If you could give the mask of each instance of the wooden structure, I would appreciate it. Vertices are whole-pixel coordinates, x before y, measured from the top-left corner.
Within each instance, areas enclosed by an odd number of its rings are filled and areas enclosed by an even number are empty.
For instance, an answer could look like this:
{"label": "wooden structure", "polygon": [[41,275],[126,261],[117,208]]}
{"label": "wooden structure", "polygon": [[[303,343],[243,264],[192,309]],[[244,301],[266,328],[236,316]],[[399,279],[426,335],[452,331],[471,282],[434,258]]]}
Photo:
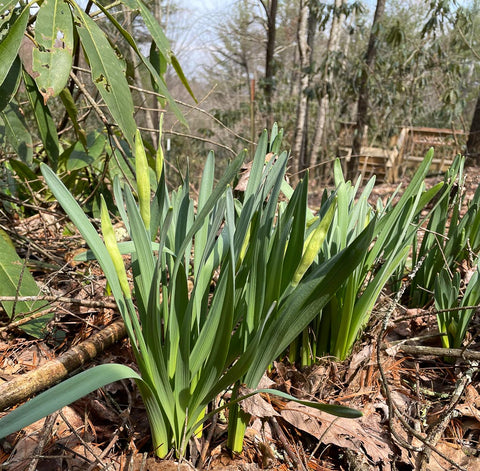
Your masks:
{"label": "wooden structure", "polygon": [[402,167],[403,173],[409,169],[415,169],[423,159],[428,150],[432,147],[434,148],[434,157],[431,168],[433,172],[445,172],[451,164],[456,155],[462,152],[465,148],[467,136],[465,132],[458,130],[421,127],[409,127],[402,129],[397,142],[397,147],[399,151],[398,160],[398,164]]}
{"label": "wooden structure", "polygon": [[[465,148],[467,136],[465,132],[457,130],[421,127],[403,127],[398,137],[393,138],[388,149],[377,147],[369,147],[365,139],[362,145],[361,155],[359,157],[359,169],[363,178],[367,179],[375,174],[378,182],[386,182],[393,183],[397,181],[405,174],[416,168],[423,159],[430,147],[434,148],[435,156],[430,169],[434,172],[444,172],[451,164],[455,156]],[[351,157],[351,148],[353,140],[354,123],[341,123],[338,144],[339,142],[337,155],[347,163]],[[366,128],[363,136],[367,135]]]}

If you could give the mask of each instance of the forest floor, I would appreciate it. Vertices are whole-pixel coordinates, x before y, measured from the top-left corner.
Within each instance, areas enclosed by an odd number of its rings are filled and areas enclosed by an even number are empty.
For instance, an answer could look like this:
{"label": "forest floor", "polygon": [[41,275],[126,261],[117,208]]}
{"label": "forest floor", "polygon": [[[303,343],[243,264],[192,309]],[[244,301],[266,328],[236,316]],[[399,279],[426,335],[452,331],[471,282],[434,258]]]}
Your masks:
{"label": "forest floor", "polygon": [[[435,316],[431,308],[409,310],[385,291],[377,302],[365,332],[347,362],[322,357],[315,366],[300,370],[288,363],[276,362],[264,383],[302,398],[346,405],[362,410],[364,416],[356,420],[337,418],[300,405],[262,396],[244,401],[244,406],[254,417],[247,431],[243,453],[233,457],[225,448],[226,418],[218,417],[207,425],[204,436],[191,442],[189,458],[179,463],[173,459],[159,460],[153,457],[146,414],[134,382],[127,381],[113,383],[64,408],[58,413],[0,441],[0,468],[11,471],[110,470],[173,470],[177,469],[246,470],[344,470],[359,471],[480,469],[480,405],[478,360],[472,360],[467,353],[480,351],[480,321],[475,315],[470,326],[466,354],[449,361],[419,347],[441,347]],[[48,326],[48,335],[43,339],[30,338],[21,329],[22,325],[13,326],[5,315],[0,330],[0,401],[9,381],[18,381],[75,348],[82,349],[85,341],[120,318],[111,299],[105,297],[106,284],[100,269],[93,263],[84,264],[72,260],[83,244],[78,234],[65,235],[66,220],[56,206],[22,219],[1,216],[0,225],[15,242],[20,256],[28,259],[28,265],[36,280],[50,296],[59,300],[49,302],[53,319]],[[123,339],[99,354],[85,366],[113,362],[135,366],[127,341]],[[470,198],[480,182],[480,169],[467,169],[466,200]],[[388,198],[397,185],[381,184],[374,188],[374,198]],[[433,176],[430,183],[442,178]]]}

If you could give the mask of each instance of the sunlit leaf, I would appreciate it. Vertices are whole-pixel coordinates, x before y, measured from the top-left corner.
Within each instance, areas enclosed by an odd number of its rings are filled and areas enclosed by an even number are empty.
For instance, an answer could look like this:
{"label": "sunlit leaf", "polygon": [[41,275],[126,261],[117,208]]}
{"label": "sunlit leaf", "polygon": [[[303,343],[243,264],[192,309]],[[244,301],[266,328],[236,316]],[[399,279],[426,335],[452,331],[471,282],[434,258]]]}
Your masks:
{"label": "sunlit leaf", "polygon": [[[17,55],[27,23],[29,16],[29,7],[25,7],[19,16],[16,18],[12,15],[12,19],[1,24],[0,29],[0,84],[3,84]],[[7,2],[7,7],[12,8],[18,2]],[[4,9],[0,4],[0,13],[3,13]],[[10,23],[14,20],[13,24]]]}
{"label": "sunlit leaf", "polygon": [[33,70],[36,83],[46,102],[50,97],[57,96],[67,83],[72,64],[72,58],[74,43],[72,15],[68,4],[63,0],[44,0],[38,13],[35,25],[35,38],[37,45],[33,50]]}
{"label": "sunlit leaf", "polygon": [[4,437],[19,430],[36,421],[70,404],[91,392],[112,382],[130,378],[141,381],[141,377],[133,370],[127,366],[116,364],[106,364],[97,366],[78,374],[40,394],[26,403],[11,412],[0,420],[0,437]]}
{"label": "sunlit leaf", "polygon": [[95,22],[75,3],[78,19],[80,23],[77,27],[77,31],[80,37],[86,55],[90,64],[92,75],[92,79],[100,94],[107,105],[113,119],[113,124],[117,124],[132,148],[134,144],[133,140],[136,126],[133,116],[134,111],[132,98],[125,75],[125,65],[116,55],[105,35]]}
{"label": "sunlit leaf", "polygon": [[[128,43],[134,50],[142,62],[147,68],[151,75],[153,85],[156,92],[164,96],[170,107],[179,121],[186,125],[187,125],[186,121],[175,101],[168,90],[163,75],[166,70],[167,59],[159,53],[158,49],[154,47],[156,43],[152,43],[152,48],[150,56],[150,59],[146,58],[139,48],[131,34],[120,24],[112,14],[99,3],[95,1],[95,3],[102,11],[122,35]],[[165,70],[158,66],[157,67],[155,60],[157,59],[165,65]],[[188,83],[185,77],[182,79],[182,83],[189,89]]]}

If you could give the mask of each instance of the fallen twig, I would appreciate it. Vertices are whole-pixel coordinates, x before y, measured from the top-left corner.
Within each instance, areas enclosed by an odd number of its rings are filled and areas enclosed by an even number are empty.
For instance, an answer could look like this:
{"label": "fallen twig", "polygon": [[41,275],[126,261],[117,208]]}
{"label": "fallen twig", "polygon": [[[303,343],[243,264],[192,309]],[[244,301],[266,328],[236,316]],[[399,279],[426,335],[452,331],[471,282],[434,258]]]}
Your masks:
{"label": "fallen twig", "polygon": [[268,419],[271,427],[277,437],[281,442],[284,448],[295,467],[295,469],[301,469],[305,471],[305,467],[299,457],[293,449],[287,438],[284,433],[277,421],[275,417],[269,417]]}
{"label": "fallen twig", "polygon": [[[72,298],[61,296],[0,296],[0,302],[8,302],[39,301],[56,302],[66,304],[70,304],[79,305],[87,307],[116,309],[116,305],[115,302],[101,301]],[[52,308],[25,315],[16,321],[10,322],[6,326],[0,327],[0,332],[12,329],[20,326],[51,313]]]}
{"label": "fallen twig", "polygon": [[[377,366],[379,370],[381,383],[386,397],[389,413],[389,424],[390,432],[399,445],[405,448],[418,453],[424,453],[426,448],[429,448],[429,453],[433,452],[437,454],[449,463],[456,469],[463,471],[467,471],[435,447],[433,443],[419,433],[408,424],[391,395],[389,384],[382,366],[381,356],[382,342],[385,335],[393,312],[395,308],[399,303],[402,296],[407,286],[406,282],[398,292],[394,299],[390,308],[383,319],[382,326],[378,335],[376,352],[377,362]],[[422,443],[424,447],[416,447],[406,442],[394,429],[394,420],[395,416],[399,420],[405,430]],[[409,275],[410,280],[414,277],[416,272],[420,267],[424,259],[421,259],[415,268]]]}
{"label": "fallen twig", "polygon": [[416,464],[416,469],[420,471],[427,471],[427,467],[429,462],[433,447],[436,446],[453,416],[456,407],[464,393],[466,387],[471,383],[473,374],[478,370],[478,364],[474,363],[463,375],[457,382],[456,386],[451,398],[447,409],[441,416],[439,420],[428,427],[425,445],[424,449],[417,455]]}
{"label": "fallen twig", "polygon": [[459,349],[435,347],[412,345],[399,344],[390,348],[412,355],[427,355],[445,358],[449,357],[454,358],[462,359],[466,361],[480,360],[480,352],[466,349]]}
{"label": "fallen twig", "polygon": [[92,300],[84,299],[73,298],[62,296],[0,296],[0,302],[5,302],[38,301],[58,302],[79,305],[88,307],[109,308],[116,309],[116,303],[112,300],[111,302],[105,301]]}
{"label": "fallen twig", "polygon": [[122,320],[118,320],[101,331],[94,334],[92,336],[53,360],[49,361],[45,364],[34,370],[24,374],[0,386],[0,411],[4,411],[8,408],[25,401],[35,394],[47,388],[64,379],[75,370],[79,368],[109,347],[126,336],[126,330]]}
{"label": "fallen twig", "polygon": [[47,441],[51,436],[53,427],[58,416],[59,412],[55,412],[47,417],[42,430],[36,447],[34,451],[27,471],[35,471],[40,457],[43,453],[45,445]]}

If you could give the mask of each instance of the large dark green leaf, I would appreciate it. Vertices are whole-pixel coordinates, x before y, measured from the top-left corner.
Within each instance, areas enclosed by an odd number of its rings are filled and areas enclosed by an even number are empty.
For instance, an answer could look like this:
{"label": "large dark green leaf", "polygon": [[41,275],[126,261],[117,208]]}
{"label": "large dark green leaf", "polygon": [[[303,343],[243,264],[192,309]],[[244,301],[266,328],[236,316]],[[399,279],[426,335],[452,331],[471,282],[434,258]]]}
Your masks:
{"label": "large dark green leaf", "polygon": [[66,85],[72,65],[72,57],[74,44],[73,25],[70,8],[67,3],[62,0],[44,0],[38,13],[35,25],[35,38],[37,45],[33,50],[33,68],[36,83],[46,102],[50,97],[57,96]]}
{"label": "large dark green leaf", "polygon": [[53,169],[56,170],[59,153],[59,142],[55,122],[54,122],[48,107],[44,102],[42,95],[39,91],[33,79],[26,73],[23,74],[26,89],[30,102],[32,106],[39,133],[48,156],[49,162]]}
{"label": "large dark green leaf", "polygon": [[[0,229],[0,283],[2,295],[7,296],[37,296],[41,293],[35,281],[25,265],[16,252],[12,242],[6,233]],[[46,301],[3,301],[2,304],[5,311],[12,320],[28,316],[30,313],[34,313],[47,307]],[[29,334],[38,338],[43,337],[45,324],[50,321],[52,314],[48,314],[27,324],[23,324],[21,328]]]}
{"label": "large dark green leaf", "polygon": [[103,134],[96,132],[91,132],[87,137],[87,152],[80,140],[64,152],[61,157],[61,163],[63,169],[64,165],[68,171],[78,170],[87,166],[97,164],[97,168],[100,168],[100,164],[104,157],[104,151],[106,138]]}
{"label": "large dark green leaf", "polygon": [[32,139],[22,114],[18,105],[11,101],[1,113],[0,111],[0,116],[3,120],[5,128],[5,135],[9,144],[11,145],[23,162],[30,164],[33,158]]}
{"label": "large dark green leaf", "polygon": [[84,50],[91,67],[92,79],[109,109],[114,122],[120,129],[132,148],[134,144],[133,139],[136,127],[133,117],[134,110],[132,98],[125,75],[125,64],[119,60],[104,34],[97,25],[76,3],[77,17],[80,23],[77,28]]}
{"label": "large dark green leaf", "polygon": [[[11,20],[3,22],[0,27],[0,84],[3,84],[17,55],[27,23],[29,16],[29,7],[25,7],[21,14],[17,17],[12,16]],[[12,8],[17,2],[8,2],[5,4],[7,8]],[[3,13],[5,9],[3,1],[0,5],[0,13]]]}
{"label": "large dark green leaf", "polygon": [[15,94],[18,88],[20,82],[21,74],[21,62],[18,56],[17,56],[12,65],[4,81],[0,86],[1,90],[0,97],[0,111],[2,111],[7,105]]}

